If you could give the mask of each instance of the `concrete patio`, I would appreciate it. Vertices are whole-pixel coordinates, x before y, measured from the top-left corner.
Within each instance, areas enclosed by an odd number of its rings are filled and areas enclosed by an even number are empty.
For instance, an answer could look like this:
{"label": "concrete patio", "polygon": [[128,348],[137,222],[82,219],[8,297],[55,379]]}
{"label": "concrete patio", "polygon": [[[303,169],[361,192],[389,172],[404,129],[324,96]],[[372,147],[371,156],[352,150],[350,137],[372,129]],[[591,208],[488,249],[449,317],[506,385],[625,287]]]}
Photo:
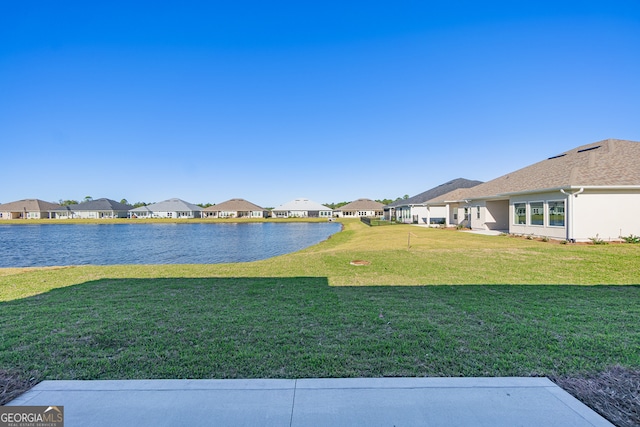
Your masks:
{"label": "concrete patio", "polygon": [[350,379],[302,379],[196,380],[109,380],[87,381],[44,381],[8,405],[51,405],[64,406],[65,426],[344,426],[505,426],[561,426],[565,427],[612,426],[610,423],[546,378],[354,378]]}

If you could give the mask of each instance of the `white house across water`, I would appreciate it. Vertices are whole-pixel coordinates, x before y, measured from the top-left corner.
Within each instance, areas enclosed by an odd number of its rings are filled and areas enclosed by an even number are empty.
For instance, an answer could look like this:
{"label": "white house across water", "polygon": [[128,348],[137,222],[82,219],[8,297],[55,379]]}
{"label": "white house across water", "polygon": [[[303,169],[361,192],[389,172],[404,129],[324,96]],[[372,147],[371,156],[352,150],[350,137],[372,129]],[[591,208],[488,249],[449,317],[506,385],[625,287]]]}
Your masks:
{"label": "white house across water", "polygon": [[301,199],[296,199],[272,209],[272,216],[278,218],[332,218],[332,209],[308,199],[300,198]]}

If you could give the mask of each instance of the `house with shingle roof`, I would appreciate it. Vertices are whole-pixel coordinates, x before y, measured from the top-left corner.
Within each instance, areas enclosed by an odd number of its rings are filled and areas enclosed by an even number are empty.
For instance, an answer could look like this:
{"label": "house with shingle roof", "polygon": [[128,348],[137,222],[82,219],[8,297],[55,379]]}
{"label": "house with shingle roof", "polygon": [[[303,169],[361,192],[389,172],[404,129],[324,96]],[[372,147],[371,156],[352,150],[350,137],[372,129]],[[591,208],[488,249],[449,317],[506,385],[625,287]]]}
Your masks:
{"label": "house with shingle roof", "polygon": [[332,218],[332,210],[328,207],[308,199],[300,198],[291,201],[277,207],[272,210],[272,216],[278,218]]}
{"label": "house with shingle roof", "polygon": [[266,209],[240,198],[234,198],[213,206],[205,208],[202,212],[202,216],[208,218],[265,218],[269,217],[269,211]]}
{"label": "house with shingle roof", "polygon": [[434,198],[424,203],[430,209],[428,210],[435,212],[438,208],[443,216],[444,214],[444,226],[448,227],[452,225],[462,225],[470,228],[469,222],[470,208],[465,203],[466,198],[470,193],[474,187],[468,188],[459,188]]}
{"label": "house with shingle roof", "polygon": [[382,209],[386,206],[384,204],[370,199],[361,198],[333,210],[334,215],[338,217],[356,218],[365,217],[382,217],[384,213]]}
{"label": "house with shingle roof", "polygon": [[506,231],[513,234],[531,235],[573,241],[587,241],[595,237],[606,240],[632,235],[640,235],[640,222],[637,217],[640,206],[640,142],[614,139],[608,139],[575,148],[469,189],[466,194],[435,198],[429,201],[430,206],[454,201],[467,208],[469,216],[469,224],[473,229]]}
{"label": "house with shingle roof", "polygon": [[437,186],[412,197],[396,201],[384,207],[386,219],[395,219],[399,222],[410,223],[445,224],[447,215],[445,207],[439,206],[428,206],[428,201],[455,190],[463,188],[470,188],[478,185],[482,183],[481,181],[458,178]]}
{"label": "house with shingle roof", "polygon": [[60,205],[48,202],[38,199],[26,199],[22,200],[1,204],[0,205],[0,219],[39,219],[52,218],[52,210],[62,207]]}
{"label": "house with shingle roof", "polygon": [[123,218],[128,218],[128,212],[132,207],[131,205],[123,204],[107,198],[99,198],[81,203],[64,206],[59,206],[51,212],[56,219],[69,219],[73,218],[90,219]]}
{"label": "house with shingle roof", "polygon": [[173,198],[164,201],[136,208],[129,210],[129,216],[132,218],[179,218],[183,219],[196,218],[200,218],[203,210],[201,207],[187,202],[177,198]]}

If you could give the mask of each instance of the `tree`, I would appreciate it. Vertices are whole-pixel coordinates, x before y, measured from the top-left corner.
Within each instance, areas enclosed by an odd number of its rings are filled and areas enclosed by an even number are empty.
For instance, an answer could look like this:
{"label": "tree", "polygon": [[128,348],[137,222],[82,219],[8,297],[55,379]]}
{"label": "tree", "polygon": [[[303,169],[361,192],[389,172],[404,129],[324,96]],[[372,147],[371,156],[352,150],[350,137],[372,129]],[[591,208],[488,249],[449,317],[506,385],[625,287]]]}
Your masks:
{"label": "tree", "polygon": [[333,203],[325,203],[324,206],[326,206],[333,210],[341,207],[349,203],[350,202],[343,202],[335,203],[331,202]]}
{"label": "tree", "polygon": [[134,209],[135,208],[142,207],[142,206],[146,206],[149,204],[145,202],[137,202],[132,205]]}
{"label": "tree", "polygon": [[74,200],[64,200],[60,199],[58,202],[60,205],[65,206],[74,205],[79,203],[78,201]]}
{"label": "tree", "polygon": [[88,202],[93,200],[92,196],[85,196],[84,201],[84,202]]}
{"label": "tree", "polygon": [[387,205],[391,204],[394,200],[386,198],[384,199],[376,200],[376,202],[383,203],[381,204]]}
{"label": "tree", "polygon": [[214,204],[210,203],[201,203],[196,205],[199,206],[203,208],[207,208],[211,206],[214,206]]}
{"label": "tree", "polygon": [[126,198],[122,198],[124,199],[121,199],[120,203],[123,204],[129,204],[129,203]]}

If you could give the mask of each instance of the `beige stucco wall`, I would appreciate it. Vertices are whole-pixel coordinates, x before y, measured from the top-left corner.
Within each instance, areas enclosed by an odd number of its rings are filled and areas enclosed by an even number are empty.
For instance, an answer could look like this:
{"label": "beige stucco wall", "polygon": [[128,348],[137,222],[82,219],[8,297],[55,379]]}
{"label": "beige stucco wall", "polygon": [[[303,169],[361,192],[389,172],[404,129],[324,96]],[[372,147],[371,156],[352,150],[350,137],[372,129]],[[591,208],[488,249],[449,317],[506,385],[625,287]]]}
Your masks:
{"label": "beige stucco wall", "polygon": [[485,230],[487,229],[485,224],[486,212],[486,201],[478,201],[474,200],[468,205],[464,205],[470,208],[470,225],[472,229]]}
{"label": "beige stucco wall", "polygon": [[573,198],[574,214],[573,234],[576,241],[588,241],[596,236],[604,240],[617,240],[621,236],[640,235],[640,190],[634,190],[628,191],[620,190],[604,192],[606,191],[587,190]]}
{"label": "beige stucco wall", "polygon": [[[532,235],[540,237],[548,237],[554,239],[564,240],[568,238],[567,231],[569,212],[568,204],[566,200],[566,196],[558,191],[553,192],[532,194],[511,197],[509,201],[508,219],[509,225],[509,232],[513,234]],[[549,226],[548,211],[548,202],[553,201],[565,201],[565,226]],[[533,225],[529,224],[530,208],[528,204],[532,202],[542,202],[545,214],[544,225]],[[515,224],[514,211],[514,203],[527,203],[527,224]]]}
{"label": "beige stucco wall", "polygon": [[[515,234],[531,235],[559,239],[573,239],[579,242],[587,242],[596,237],[605,240],[618,240],[620,236],[640,235],[640,220],[638,214],[640,210],[640,190],[597,190],[587,189],[576,196],[568,196],[558,191],[553,192],[515,196],[509,200],[509,232]],[[514,224],[514,203],[527,203],[527,223],[529,219],[529,206],[530,202],[543,202],[545,217],[544,225],[522,225]],[[548,226],[548,202],[565,200],[565,226]],[[570,192],[576,193],[577,189]]]}
{"label": "beige stucco wall", "polygon": [[[447,219],[448,214],[447,207],[445,206],[431,206],[428,208],[428,212],[427,223],[428,221],[429,223],[432,218],[440,218],[445,219],[445,224]],[[423,224],[423,219],[419,217],[419,222]]]}
{"label": "beige stucco wall", "polygon": [[498,200],[496,201],[487,201],[484,212],[484,224],[486,229],[493,230],[507,231],[509,228],[509,200]]}

